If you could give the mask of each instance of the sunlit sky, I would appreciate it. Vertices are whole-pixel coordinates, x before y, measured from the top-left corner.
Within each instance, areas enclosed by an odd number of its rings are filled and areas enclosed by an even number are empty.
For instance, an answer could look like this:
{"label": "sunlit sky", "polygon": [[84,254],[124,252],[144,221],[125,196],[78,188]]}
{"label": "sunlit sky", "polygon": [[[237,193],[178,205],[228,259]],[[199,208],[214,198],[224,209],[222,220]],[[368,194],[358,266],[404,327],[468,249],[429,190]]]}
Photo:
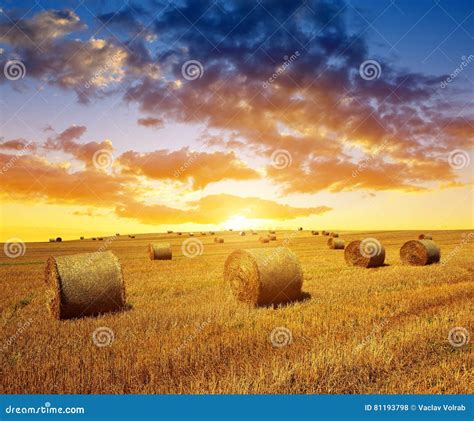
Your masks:
{"label": "sunlit sky", "polygon": [[0,223],[0,240],[44,241],[60,234],[65,240],[85,236],[177,230],[294,228],[342,230],[411,229],[464,229],[473,227],[473,155],[474,10],[473,1],[234,1],[103,1],[39,1],[2,1],[0,16]]}

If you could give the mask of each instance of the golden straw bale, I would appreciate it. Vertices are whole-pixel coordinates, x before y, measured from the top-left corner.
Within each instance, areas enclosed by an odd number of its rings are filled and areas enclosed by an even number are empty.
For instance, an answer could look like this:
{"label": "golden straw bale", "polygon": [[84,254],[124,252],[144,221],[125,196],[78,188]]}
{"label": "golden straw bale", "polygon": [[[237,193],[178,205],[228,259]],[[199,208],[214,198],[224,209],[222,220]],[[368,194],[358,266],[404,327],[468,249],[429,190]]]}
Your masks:
{"label": "golden straw bale", "polygon": [[277,238],[275,234],[270,234],[268,237],[270,241],[276,241]]}
{"label": "golden straw bale", "polygon": [[337,238],[330,237],[327,242],[328,248],[333,249],[344,249],[345,245],[344,240]]}
{"label": "golden straw bale", "polygon": [[291,302],[300,298],[303,281],[303,273],[298,259],[287,247],[269,248],[262,248],[242,250],[237,250],[230,254],[225,263],[224,270],[224,280],[229,284],[234,295],[238,300],[256,306],[274,305]]}
{"label": "golden straw bale", "polygon": [[431,240],[424,239],[422,240],[412,240],[407,242],[401,247],[400,252],[400,257],[402,262],[406,264],[422,266],[440,262],[440,248]]}
{"label": "golden straw bale", "polygon": [[367,268],[376,267],[383,265],[385,257],[385,250],[382,244],[377,240],[373,238],[369,238],[361,241],[358,240],[350,242],[345,249],[344,257],[347,264],[353,266],[358,266]]}
{"label": "golden straw bale", "polygon": [[245,231],[242,231],[238,234],[241,236],[245,236],[246,235]]}
{"label": "golden straw bale", "polygon": [[262,243],[269,243],[270,239],[269,240],[268,236],[264,237],[260,237],[259,240]]}
{"label": "golden straw bale", "polygon": [[215,243],[224,243],[224,239],[221,237],[215,237],[214,240]]}
{"label": "golden straw bale", "polygon": [[432,235],[430,234],[419,234],[418,239],[423,240],[421,239],[432,240]]}
{"label": "golden straw bale", "polygon": [[95,315],[108,312],[121,310],[125,305],[125,286],[121,266],[116,256],[110,251],[102,252],[88,253],[65,256],[49,257],[47,261],[45,273],[46,283],[50,287],[49,306],[52,314],[59,319],[64,319]]}
{"label": "golden straw bale", "polygon": [[172,258],[172,252],[171,245],[168,243],[149,243],[148,248],[149,256],[151,260],[171,260]]}

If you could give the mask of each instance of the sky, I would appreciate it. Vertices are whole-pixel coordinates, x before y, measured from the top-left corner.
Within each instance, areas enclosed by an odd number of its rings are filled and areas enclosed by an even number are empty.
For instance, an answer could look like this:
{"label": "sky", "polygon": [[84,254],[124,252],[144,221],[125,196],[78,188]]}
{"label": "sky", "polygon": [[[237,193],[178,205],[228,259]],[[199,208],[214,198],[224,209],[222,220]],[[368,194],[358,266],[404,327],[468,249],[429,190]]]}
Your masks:
{"label": "sky", "polygon": [[60,235],[64,239],[120,233],[238,229],[294,228],[339,230],[464,229],[474,227],[473,199],[474,57],[474,3],[470,1],[366,1],[183,1],[6,1],[0,3],[0,240],[44,241]]}

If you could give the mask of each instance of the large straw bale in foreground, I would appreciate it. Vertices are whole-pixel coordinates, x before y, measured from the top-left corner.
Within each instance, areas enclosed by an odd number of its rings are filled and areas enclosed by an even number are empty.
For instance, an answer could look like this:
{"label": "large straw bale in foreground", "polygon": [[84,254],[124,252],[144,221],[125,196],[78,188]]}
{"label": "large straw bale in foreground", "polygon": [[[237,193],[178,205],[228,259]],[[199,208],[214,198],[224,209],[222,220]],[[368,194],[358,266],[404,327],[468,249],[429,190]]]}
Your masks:
{"label": "large straw bale in foreground", "polygon": [[110,251],[102,252],[88,253],[65,256],[49,257],[47,261],[45,273],[46,282],[50,289],[50,295],[49,306],[52,314],[59,319],[64,319],[95,315],[108,312],[121,310],[125,305],[125,286],[121,266],[116,256]]}
{"label": "large straw bale in foreground", "polygon": [[172,258],[172,252],[171,245],[168,243],[150,243],[148,247],[149,255],[150,259],[153,260],[171,260]]}
{"label": "large straw bale in foreground", "polygon": [[234,295],[239,300],[257,306],[273,305],[290,302],[300,298],[303,281],[303,273],[298,259],[289,249],[282,247],[268,249],[257,249],[237,250],[230,254],[225,263],[224,272],[224,279],[230,286]]}
{"label": "large straw bale in foreground", "polygon": [[385,257],[385,250],[382,244],[377,240],[373,238],[369,238],[361,241],[358,240],[350,242],[345,249],[344,257],[347,264],[353,266],[358,266],[367,268],[376,267],[383,265]]}
{"label": "large straw bale in foreground", "polygon": [[331,249],[344,249],[345,245],[344,240],[337,238],[329,238],[327,242],[328,247]]}
{"label": "large straw bale in foreground", "polygon": [[440,260],[440,250],[438,246],[431,240],[424,239],[422,240],[412,240],[407,242],[401,247],[400,252],[400,257],[402,262],[406,264],[422,266],[427,265],[434,263],[438,263]]}

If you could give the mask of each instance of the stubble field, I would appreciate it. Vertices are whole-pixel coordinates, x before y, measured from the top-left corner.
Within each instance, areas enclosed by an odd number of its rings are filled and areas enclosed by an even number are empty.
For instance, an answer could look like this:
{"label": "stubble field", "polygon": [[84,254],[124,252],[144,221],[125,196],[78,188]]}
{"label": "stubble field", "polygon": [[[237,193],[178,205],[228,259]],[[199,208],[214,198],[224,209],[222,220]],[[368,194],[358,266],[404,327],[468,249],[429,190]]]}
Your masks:
{"label": "stubble field", "polygon": [[[327,237],[312,236],[310,232],[277,231],[277,242],[259,244],[257,235],[238,236],[235,232],[218,233],[225,238],[225,244],[214,244],[212,235],[194,237],[203,243],[202,254],[193,258],[183,255],[181,244],[189,237],[172,234],[137,235],[133,240],[124,235],[109,241],[70,241],[59,243],[27,243],[25,254],[15,259],[0,255],[0,309],[1,313],[0,362],[0,393],[449,393],[471,393],[474,385],[472,343],[457,348],[449,343],[448,334],[452,328],[462,327],[472,334],[474,307],[474,251],[472,231],[433,231],[433,239],[441,248],[441,263],[423,267],[404,266],[399,260],[399,249],[405,241],[416,238],[417,233],[405,231],[357,233],[339,232],[344,241],[376,237],[386,248],[385,267],[366,269],[345,266],[343,250],[329,250],[326,245]],[[44,268],[47,256],[97,251],[101,246],[113,251],[122,263],[129,308],[123,312],[66,321],[55,320],[47,310]],[[237,248],[274,247],[285,245],[297,255],[303,268],[305,300],[276,308],[250,308],[236,301],[223,281],[224,262],[229,253]],[[148,242],[167,240],[173,247],[173,261],[150,261],[147,252]],[[92,337],[97,328],[108,328],[114,337],[109,346],[96,346]],[[286,336],[282,347],[271,342],[276,328]]]}

